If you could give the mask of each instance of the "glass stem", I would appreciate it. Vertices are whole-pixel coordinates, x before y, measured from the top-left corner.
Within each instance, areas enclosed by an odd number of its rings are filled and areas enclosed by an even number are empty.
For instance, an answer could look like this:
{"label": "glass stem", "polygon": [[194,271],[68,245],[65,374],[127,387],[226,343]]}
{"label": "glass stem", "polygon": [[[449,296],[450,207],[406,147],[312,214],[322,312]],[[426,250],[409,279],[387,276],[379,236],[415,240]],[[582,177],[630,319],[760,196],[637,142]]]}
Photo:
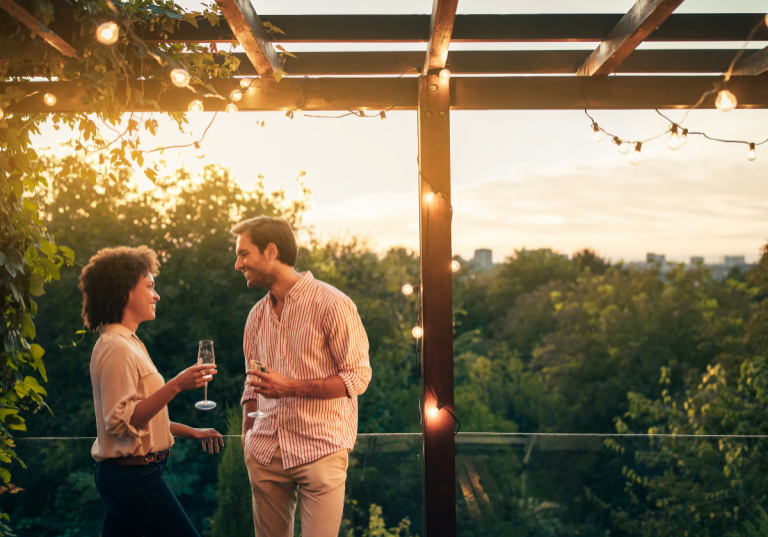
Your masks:
{"label": "glass stem", "polygon": [[207,387],[208,383],[206,382],[204,386],[204,401],[207,401]]}

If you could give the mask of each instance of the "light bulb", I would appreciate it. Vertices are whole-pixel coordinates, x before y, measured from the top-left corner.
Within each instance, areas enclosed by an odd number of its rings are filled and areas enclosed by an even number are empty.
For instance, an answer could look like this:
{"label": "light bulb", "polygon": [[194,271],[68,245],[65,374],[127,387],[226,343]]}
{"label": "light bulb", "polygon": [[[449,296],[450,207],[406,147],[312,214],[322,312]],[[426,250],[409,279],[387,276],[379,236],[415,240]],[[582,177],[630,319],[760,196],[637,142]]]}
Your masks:
{"label": "light bulb", "polygon": [[198,113],[203,111],[204,109],[202,101],[198,100],[193,100],[188,106],[188,111],[194,113]]}
{"label": "light bulb", "polygon": [[304,114],[302,110],[301,109],[297,109],[294,111],[293,118],[298,119],[300,119],[304,117]]}
{"label": "light bulb", "polygon": [[96,31],[96,37],[99,43],[106,45],[111,45],[115,43],[119,37],[119,26],[114,22],[110,21],[99,25]]}
{"label": "light bulb", "polygon": [[428,416],[429,417],[433,419],[436,418],[439,414],[439,409],[436,407],[432,407],[426,411]]}
{"label": "light bulb", "polygon": [[434,192],[428,192],[423,195],[423,198],[426,203],[431,203],[433,200],[435,196]]}
{"label": "light bulb", "polygon": [[747,155],[747,159],[750,161],[754,161],[756,158],[756,150],[755,143],[750,143],[749,146],[749,150]]}
{"label": "light bulb", "polygon": [[668,149],[673,150],[671,151],[676,151],[682,147],[683,143],[682,139],[678,132],[678,127],[673,124],[670,136],[668,140],[667,145]]}
{"label": "light bulb", "polygon": [[632,145],[628,142],[622,142],[619,146],[618,150],[619,150],[620,154],[624,155],[628,154],[632,147]]}
{"label": "light bulb", "polygon": [[414,291],[414,289],[412,285],[408,284],[404,284],[401,289],[403,294],[407,296],[411,295]]}
{"label": "light bulb", "polygon": [[683,129],[681,135],[680,134],[681,142],[681,147],[686,144],[687,141],[688,129]]}
{"label": "light bulb", "polygon": [[198,159],[202,159],[206,156],[202,149],[199,143],[194,141],[194,145],[196,149],[196,154],[195,154]]}
{"label": "light bulb", "polygon": [[641,150],[642,143],[638,142],[635,146],[635,150],[631,153],[629,157],[629,161],[632,165],[636,165],[640,163],[642,159]]}
{"label": "light bulb", "polygon": [[598,143],[602,141],[603,139],[603,134],[599,127],[595,122],[593,125],[593,140]]}
{"label": "light bulb", "polygon": [[715,104],[717,109],[726,112],[733,110],[737,105],[737,100],[735,96],[725,88],[718,93]]}
{"label": "light bulb", "polygon": [[242,98],[242,93],[240,90],[236,89],[231,92],[229,96],[232,101],[237,102],[241,100]]}
{"label": "light bulb", "polygon": [[225,108],[225,112],[230,116],[234,116],[238,111],[238,109],[236,105],[232,103],[228,103]]}
{"label": "light bulb", "polygon": [[423,335],[423,329],[419,326],[417,326],[412,329],[412,334],[414,338],[418,339],[422,337]]}
{"label": "light bulb", "polygon": [[251,84],[251,80],[247,78],[244,78],[240,79],[240,87],[244,89],[249,87]]}
{"label": "light bulb", "polygon": [[445,82],[449,80],[451,75],[450,71],[447,69],[441,69],[439,73],[439,77],[441,81]]}
{"label": "light bulb", "polygon": [[383,111],[380,112],[380,117],[382,121],[386,121],[387,119],[386,113]]}
{"label": "light bulb", "polygon": [[458,272],[460,270],[461,266],[460,262],[456,260],[453,260],[451,263],[451,271],[454,273]]}
{"label": "light bulb", "polygon": [[190,82],[190,74],[185,69],[181,68],[176,68],[171,71],[170,76],[172,82],[175,86],[180,87],[187,87]]}
{"label": "light bulb", "polygon": [[51,106],[55,105],[57,101],[57,100],[56,96],[50,93],[46,93],[43,97],[43,100],[46,105]]}

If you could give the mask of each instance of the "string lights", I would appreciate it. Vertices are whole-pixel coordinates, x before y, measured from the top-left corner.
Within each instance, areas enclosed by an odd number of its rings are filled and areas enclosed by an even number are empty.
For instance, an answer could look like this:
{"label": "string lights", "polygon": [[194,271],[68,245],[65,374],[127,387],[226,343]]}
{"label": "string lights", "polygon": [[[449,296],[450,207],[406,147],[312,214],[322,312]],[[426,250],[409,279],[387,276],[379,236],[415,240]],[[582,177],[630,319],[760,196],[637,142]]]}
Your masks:
{"label": "string lights", "polygon": [[439,73],[439,77],[442,82],[447,82],[450,78],[451,75],[449,70],[447,69],[441,69]]}
{"label": "string lights", "polygon": [[749,149],[747,154],[747,158],[749,161],[753,161],[757,158],[756,151],[755,143],[750,143],[749,145]]}
{"label": "string lights", "polygon": [[734,94],[724,88],[718,92],[718,94],[715,103],[716,109],[726,112],[733,110],[737,105],[737,100]]}
{"label": "string lights", "polygon": [[636,165],[640,163],[642,159],[641,149],[642,147],[642,142],[636,142],[634,151],[629,155],[629,161],[632,165]]}
{"label": "string lights", "polygon": [[239,102],[242,98],[243,95],[241,91],[237,89],[235,89],[230,93],[229,98],[234,102]]}
{"label": "string lights", "polygon": [[434,192],[431,191],[426,193],[423,195],[423,199],[427,204],[431,203],[434,199],[435,195]]}
{"label": "string lights", "polygon": [[239,83],[240,87],[246,90],[249,88],[252,82],[250,79],[246,78],[242,78]]}
{"label": "string lights", "polygon": [[43,97],[43,99],[44,103],[48,106],[52,106],[56,104],[57,100],[57,98],[54,94],[50,93],[46,93]]}
{"label": "string lights", "polygon": [[678,126],[673,124],[670,136],[668,140],[667,145],[668,149],[675,151],[679,150],[685,143],[678,132]]}
{"label": "string lights", "polygon": [[402,293],[406,296],[410,296],[414,291],[414,287],[410,284],[407,283],[403,285],[401,289]]}
{"label": "string lights", "polygon": [[188,106],[188,111],[192,113],[199,113],[204,111],[204,109],[202,101],[198,100],[193,100]]}
{"label": "string lights", "polygon": [[205,156],[205,154],[201,147],[199,142],[195,141],[197,142],[194,142],[194,146],[196,150],[195,156],[199,159],[203,159]]}
{"label": "string lights", "polygon": [[99,25],[96,31],[96,37],[98,42],[104,45],[113,45],[119,37],[119,28],[116,22],[110,21],[111,22],[106,22]]}
{"label": "string lights", "polygon": [[232,103],[228,103],[225,108],[225,112],[230,116],[234,116],[238,111],[238,109],[236,105]]}
{"label": "string lights", "polygon": [[461,266],[460,262],[456,260],[452,260],[451,265],[451,271],[454,273],[458,272],[461,268]]}
{"label": "string lights", "polygon": [[598,143],[602,141],[603,139],[603,134],[596,122],[592,126],[593,130],[593,140]]}
{"label": "string lights", "polygon": [[423,329],[419,326],[414,326],[412,330],[412,334],[414,338],[419,339],[423,336]]}
{"label": "string lights", "polygon": [[191,77],[188,71],[182,68],[176,68],[171,71],[170,76],[172,82],[175,86],[179,87],[184,88],[188,87],[191,79]]}

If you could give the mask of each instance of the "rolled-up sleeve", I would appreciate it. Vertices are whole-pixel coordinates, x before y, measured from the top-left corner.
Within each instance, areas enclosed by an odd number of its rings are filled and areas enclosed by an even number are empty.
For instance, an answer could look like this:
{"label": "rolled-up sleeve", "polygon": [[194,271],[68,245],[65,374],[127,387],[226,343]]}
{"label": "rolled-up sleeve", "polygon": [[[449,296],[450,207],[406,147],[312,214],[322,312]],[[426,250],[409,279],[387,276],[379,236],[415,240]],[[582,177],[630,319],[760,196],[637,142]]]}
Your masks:
{"label": "rolled-up sleeve", "polygon": [[128,348],[121,345],[110,345],[102,359],[98,371],[98,380],[100,385],[102,401],[102,417],[106,432],[118,438],[125,438],[130,437],[137,438],[147,435],[150,430],[149,421],[141,428],[133,427],[130,422],[135,409],[139,402],[138,395],[139,380],[140,374]]}
{"label": "rolled-up sleeve", "polygon": [[345,297],[336,301],[326,321],[329,346],[332,355],[339,370],[338,374],[346,386],[348,396],[352,397],[360,395],[365,392],[372,377],[372,371],[369,358],[369,345],[368,338],[354,303],[349,298]]}

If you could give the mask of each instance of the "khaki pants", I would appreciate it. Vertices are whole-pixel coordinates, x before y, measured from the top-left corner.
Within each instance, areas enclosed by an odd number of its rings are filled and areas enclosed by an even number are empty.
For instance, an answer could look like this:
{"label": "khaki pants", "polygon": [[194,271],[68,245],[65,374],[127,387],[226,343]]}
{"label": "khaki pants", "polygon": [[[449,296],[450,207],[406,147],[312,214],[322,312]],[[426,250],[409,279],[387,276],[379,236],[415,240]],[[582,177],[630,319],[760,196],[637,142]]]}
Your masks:
{"label": "khaki pants", "polygon": [[343,449],[310,463],[284,470],[280,448],[277,448],[268,467],[260,463],[245,449],[245,459],[252,490],[255,537],[294,537],[294,516],[297,500],[297,487],[301,498],[300,505],[302,537],[338,537],[344,504],[346,472],[348,463],[348,453]]}

